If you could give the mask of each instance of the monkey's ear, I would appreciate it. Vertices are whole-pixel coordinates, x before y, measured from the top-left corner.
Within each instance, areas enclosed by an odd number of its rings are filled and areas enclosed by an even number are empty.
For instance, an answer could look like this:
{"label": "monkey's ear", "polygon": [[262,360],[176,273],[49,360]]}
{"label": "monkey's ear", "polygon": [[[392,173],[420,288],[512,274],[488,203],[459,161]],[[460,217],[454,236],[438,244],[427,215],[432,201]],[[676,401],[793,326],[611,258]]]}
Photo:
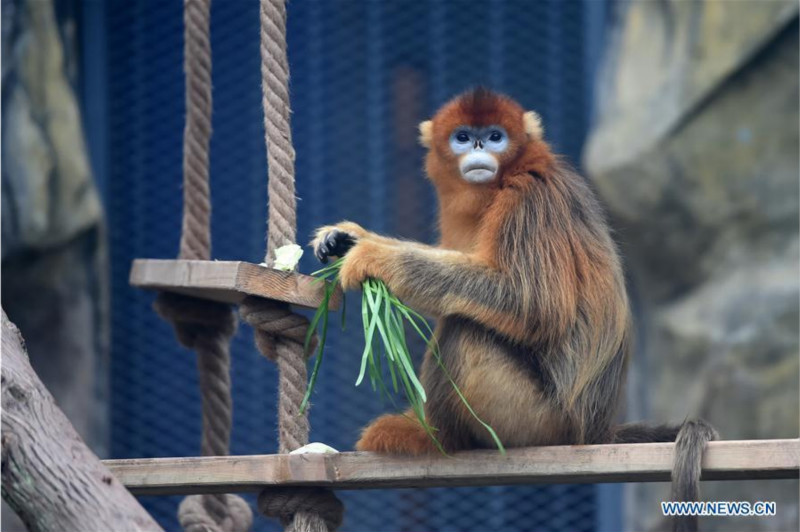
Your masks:
{"label": "monkey's ear", "polygon": [[541,139],[544,133],[544,129],[541,118],[536,112],[532,111],[524,112],[523,120],[526,133],[533,139]]}
{"label": "monkey's ear", "polygon": [[432,143],[432,129],[433,125],[431,120],[427,120],[419,123],[419,134],[420,132],[419,140],[420,144],[426,148],[430,148]]}

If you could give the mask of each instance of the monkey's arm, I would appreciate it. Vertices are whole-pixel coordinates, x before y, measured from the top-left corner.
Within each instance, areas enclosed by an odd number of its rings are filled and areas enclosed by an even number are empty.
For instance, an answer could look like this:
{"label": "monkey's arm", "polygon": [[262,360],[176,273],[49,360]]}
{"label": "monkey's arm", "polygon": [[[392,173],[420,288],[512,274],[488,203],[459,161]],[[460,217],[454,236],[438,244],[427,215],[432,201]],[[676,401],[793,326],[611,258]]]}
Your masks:
{"label": "monkey's arm", "polygon": [[345,255],[340,277],[344,289],[357,289],[366,278],[375,278],[384,281],[390,290],[410,306],[425,314],[437,317],[457,314],[471,319],[510,337],[522,341],[531,337],[531,328],[525,317],[530,314],[524,307],[519,289],[510,276],[491,266],[475,255],[392,239],[365,232]]}

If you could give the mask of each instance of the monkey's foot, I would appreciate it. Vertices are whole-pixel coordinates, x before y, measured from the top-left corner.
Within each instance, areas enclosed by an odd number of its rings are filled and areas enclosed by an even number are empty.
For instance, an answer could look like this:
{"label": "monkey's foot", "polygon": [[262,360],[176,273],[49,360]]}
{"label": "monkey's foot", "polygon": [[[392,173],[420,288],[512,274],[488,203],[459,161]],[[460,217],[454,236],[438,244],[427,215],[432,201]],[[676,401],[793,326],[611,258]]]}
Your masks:
{"label": "monkey's foot", "polygon": [[360,451],[367,451],[390,454],[413,455],[420,455],[438,452],[430,437],[418,421],[407,416],[395,414],[396,415],[385,415],[378,418],[363,430],[361,438],[356,444],[356,449]]}

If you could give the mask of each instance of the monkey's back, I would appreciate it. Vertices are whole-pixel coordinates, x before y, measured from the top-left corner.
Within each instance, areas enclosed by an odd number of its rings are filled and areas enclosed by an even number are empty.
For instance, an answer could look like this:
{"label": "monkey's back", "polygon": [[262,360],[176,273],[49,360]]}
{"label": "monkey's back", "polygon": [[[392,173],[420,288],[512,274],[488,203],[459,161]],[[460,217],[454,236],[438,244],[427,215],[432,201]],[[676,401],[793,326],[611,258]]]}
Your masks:
{"label": "monkey's back", "polygon": [[[630,320],[620,261],[602,210],[585,180],[558,162],[540,175],[537,164],[520,164],[518,173],[510,177],[488,212],[500,207],[494,246],[483,247],[494,252],[487,262],[495,264],[499,274],[473,286],[471,298],[480,305],[497,311],[496,328],[459,315],[441,316],[436,333],[443,362],[479,417],[491,426],[507,446],[597,443],[608,440],[624,378],[629,345]],[[454,391],[445,374],[428,353],[422,374],[430,395],[428,411],[431,422],[455,448],[491,447],[495,445],[485,428],[473,418]],[[517,334],[513,339],[500,333],[501,326]],[[504,283],[505,289],[495,290],[485,283]],[[503,320],[514,322],[514,327],[503,325]]]}

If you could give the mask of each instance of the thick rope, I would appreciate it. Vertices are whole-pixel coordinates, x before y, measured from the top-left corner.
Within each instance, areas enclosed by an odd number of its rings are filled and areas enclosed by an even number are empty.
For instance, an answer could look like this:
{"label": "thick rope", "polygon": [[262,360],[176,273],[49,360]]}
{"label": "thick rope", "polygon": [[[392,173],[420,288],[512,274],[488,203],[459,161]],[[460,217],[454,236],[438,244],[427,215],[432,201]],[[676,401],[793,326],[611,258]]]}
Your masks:
{"label": "thick rope", "polygon": [[[202,394],[202,414],[203,424],[201,450],[204,456],[228,455],[232,420],[232,401],[230,393],[230,354],[229,350],[230,340],[236,329],[236,317],[228,305],[171,293],[161,293],[153,305],[160,316],[173,324],[179,343],[197,353],[199,383]],[[186,532],[245,532],[251,528],[252,512],[248,504],[238,496],[225,494],[193,495],[184,499],[179,508],[179,521]]]}
{"label": "thick rope", "polygon": [[288,304],[254,297],[247,297],[240,306],[240,314],[243,320],[255,329],[256,344],[262,355],[276,363],[279,369],[279,402],[278,409],[279,453],[287,453],[308,443],[309,425],[307,415],[300,415],[300,406],[306,390],[307,382],[306,358],[303,347],[305,335],[309,324],[308,320],[303,316],[292,312]]}
{"label": "thick rope", "polygon": [[[277,363],[279,370],[279,403],[278,408],[279,452],[287,453],[308,443],[309,429],[307,413],[300,415],[300,405],[307,388],[306,354],[304,350],[304,339],[310,322],[303,316],[292,312],[288,304],[249,296],[241,303],[240,312],[242,319],[256,330],[256,345],[263,356]],[[297,532],[326,532],[335,530],[343,520],[343,505],[331,490],[312,488],[266,488],[259,496],[258,509],[267,516],[280,519],[286,531]],[[309,347],[309,352],[313,352],[316,340]]]}
{"label": "thick rope", "polygon": [[322,520],[328,530],[334,530],[341,526],[344,508],[340,500],[329,490],[318,488],[282,488],[277,490],[266,489],[261,492],[258,498],[258,508],[265,515],[279,519],[287,530],[313,530],[318,520]]}
{"label": "thick rope", "polygon": [[261,0],[260,5],[262,96],[269,178],[268,185],[269,205],[267,250],[265,262],[272,265],[275,249],[284,245],[295,243],[296,237],[296,205],[294,175],[295,152],[292,143],[290,124],[289,69],[286,45],[286,9],[284,0]]}
{"label": "thick rope", "polygon": [[[292,144],[290,124],[289,68],[286,44],[286,0],[260,0],[262,97],[269,178],[268,190],[269,204],[266,263],[273,264],[275,248],[296,242],[296,204],[294,180],[294,166],[295,154]],[[263,355],[275,361],[279,369],[279,448],[281,453],[289,452],[308,443],[309,427],[307,412],[300,415],[300,404],[307,388],[307,370],[303,342],[309,322],[303,317],[293,313],[287,304],[247,297],[239,309],[244,320],[255,328],[257,346]],[[343,505],[329,489],[266,489],[259,495],[259,509],[266,515],[279,518],[287,531],[298,532],[326,532],[334,530],[342,523]]]}
{"label": "thick rope", "polygon": [[210,260],[210,236],[209,146],[211,131],[212,98],[211,93],[211,53],[209,36],[210,6],[211,0],[184,0],[185,51],[184,58],[186,114],[183,151],[184,208],[183,215],[179,259]]}
{"label": "thick rope", "polygon": [[[179,259],[209,260],[211,249],[210,221],[209,156],[212,105],[211,86],[210,12],[211,0],[184,0],[186,121],[184,132],[183,159],[184,203]],[[230,339],[235,331],[236,318],[230,306],[176,294],[161,293],[155,303],[156,311],[166,320],[172,323],[180,344],[197,352],[198,376],[202,399],[203,430],[201,444],[202,455],[228,455],[232,420],[232,402],[230,392]],[[248,532],[252,523],[252,512],[248,504],[239,496],[226,494],[193,495],[184,499],[179,508],[179,521],[186,532]]]}
{"label": "thick rope", "polygon": [[182,528],[187,532],[239,532],[249,530],[252,524],[252,510],[246,501],[239,496],[227,494],[220,494],[212,496],[219,499],[228,511],[220,520],[213,518],[209,512],[206,501],[211,495],[194,495],[184,498],[179,507],[179,520]]}

